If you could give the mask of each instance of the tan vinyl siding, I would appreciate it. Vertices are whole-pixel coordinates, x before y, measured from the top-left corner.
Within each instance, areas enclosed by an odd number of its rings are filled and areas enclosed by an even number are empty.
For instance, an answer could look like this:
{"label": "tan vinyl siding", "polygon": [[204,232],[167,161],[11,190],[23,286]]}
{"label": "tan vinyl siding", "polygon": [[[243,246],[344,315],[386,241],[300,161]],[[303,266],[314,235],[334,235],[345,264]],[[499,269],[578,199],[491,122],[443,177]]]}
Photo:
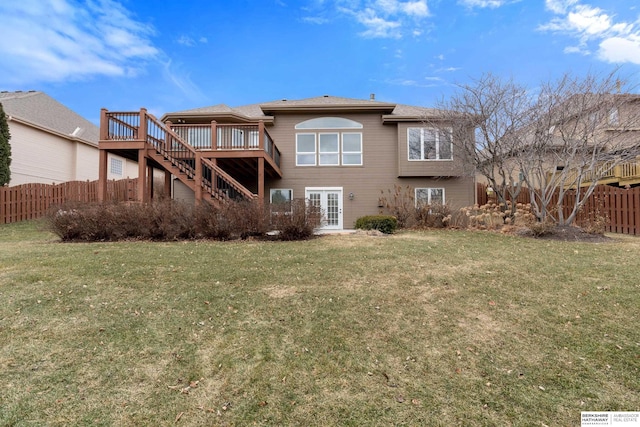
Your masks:
{"label": "tan vinyl siding", "polygon": [[83,144],[75,143],[76,152],[75,163],[75,180],[94,180],[98,178],[98,166],[99,154],[97,148]]}
{"label": "tan vinyl siding", "polygon": [[[281,152],[281,167],[284,178],[276,180],[267,180],[265,192],[267,202],[271,188],[292,188],[294,198],[305,198],[305,187],[343,187],[343,228],[353,228],[356,219],[361,216],[380,213],[378,202],[382,192],[393,188],[395,184],[402,186],[445,188],[446,202],[452,206],[457,207],[474,204],[473,178],[457,178],[436,179],[427,176],[410,178],[399,178],[398,164],[399,148],[398,135],[403,132],[394,124],[383,124],[379,114],[278,114],[275,125],[268,130]],[[362,134],[363,166],[296,166],[296,131],[293,126],[302,121],[323,116],[345,117],[363,124]],[[404,127],[404,144],[406,148],[406,127]],[[353,200],[349,200],[349,192],[354,194]],[[361,130],[349,129],[344,132],[353,132]],[[442,172],[434,175],[447,175]],[[302,134],[309,130],[300,130]]]}
{"label": "tan vinyl siding", "polygon": [[195,203],[195,192],[188,187],[178,179],[174,178],[172,181],[172,199],[190,204]]}
{"label": "tan vinyl siding", "polygon": [[[76,154],[74,146],[65,139],[30,127],[14,121],[9,121],[11,136],[10,144],[12,152],[11,175],[10,185],[13,186],[28,183],[58,183],[75,180],[75,162]],[[96,151],[96,165],[97,163],[97,149]]]}

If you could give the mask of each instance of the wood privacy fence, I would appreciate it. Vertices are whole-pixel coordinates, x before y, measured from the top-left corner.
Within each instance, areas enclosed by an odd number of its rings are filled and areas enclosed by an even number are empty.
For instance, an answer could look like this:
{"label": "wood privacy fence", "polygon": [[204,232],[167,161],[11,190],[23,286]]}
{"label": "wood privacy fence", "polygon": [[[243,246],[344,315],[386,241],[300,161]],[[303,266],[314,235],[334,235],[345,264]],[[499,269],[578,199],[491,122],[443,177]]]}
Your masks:
{"label": "wood privacy fence", "polygon": [[[616,187],[604,185],[598,185],[577,216],[576,223],[583,226],[590,222],[602,219],[606,222],[605,228],[607,232],[635,235],[640,235],[640,187],[628,188]],[[565,217],[569,215],[576,198],[575,192],[569,190],[565,196],[563,206]],[[478,182],[477,187],[477,204],[482,205],[488,203],[487,186]],[[530,202],[530,197],[528,188],[524,188],[515,202],[526,204]],[[558,196],[551,202],[555,204]]]}
{"label": "wood privacy fence", "polygon": [[[98,198],[98,181],[72,181],[59,184],[44,184],[36,183],[26,184],[10,187],[0,187],[0,224],[10,223],[43,217],[51,207],[70,202],[96,202]],[[125,201],[136,200],[137,192],[137,178],[109,181],[107,183],[107,201]]]}

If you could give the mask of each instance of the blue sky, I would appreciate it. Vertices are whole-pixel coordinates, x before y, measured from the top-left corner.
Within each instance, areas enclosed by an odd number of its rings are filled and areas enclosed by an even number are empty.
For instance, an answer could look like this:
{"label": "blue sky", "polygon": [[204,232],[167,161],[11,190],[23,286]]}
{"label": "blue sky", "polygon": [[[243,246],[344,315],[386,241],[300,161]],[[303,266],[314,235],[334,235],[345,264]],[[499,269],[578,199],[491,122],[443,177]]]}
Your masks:
{"label": "blue sky", "polygon": [[111,110],[136,110],[143,106],[159,116],[167,112],[223,103],[233,106],[277,100],[330,95],[367,99],[374,92],[377,100],[430,107],[451,94],[458,84],[465,84],[487,72],[513,79],[534,87],[539,81],[557,78],[564,73],[607,73],[620,66],[623,73],[637,80],[640,69],[640,8],[635,0],[294,0],[185,0],[181,1],[121,0],[8,0],[0,1],[0,90],[41,90],[97,124],[101,106]]}

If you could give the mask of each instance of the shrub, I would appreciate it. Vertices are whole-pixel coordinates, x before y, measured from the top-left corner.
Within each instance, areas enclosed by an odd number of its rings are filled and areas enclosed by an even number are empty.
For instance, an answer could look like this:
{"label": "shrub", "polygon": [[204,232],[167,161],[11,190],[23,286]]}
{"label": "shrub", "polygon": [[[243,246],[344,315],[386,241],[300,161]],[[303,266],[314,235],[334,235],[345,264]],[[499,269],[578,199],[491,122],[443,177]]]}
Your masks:
{"label": "shrub", "polygon": [[163,199],[150,204],[128,203],[75,203],[63,205],[49,211],[46,220],[47,228],[65,241],[113,241],[134,238],[152,240],[180,240],[198,238],[225,240],[266,235],[271,223],[279,231],[277,238],[283,240],[296,240],[309,238],[322,221],[320,209],[306,204],[304,200],[296,200],[291,203],[291,209],[270,218],[268,209],[258,201],[232,201],[219,205],[203,203],[196,207],[167,199]]}
{"label": "shrub", "polygon": [[381,191],[381,196],[379,199],[379,205],[387,210],[391,215],[397,219],[398,227],[403,228],[411,226],[414,220],[415,210],[415,201],[414,190],[411,186],[402,187],[396,184],[393,190],[388,189],[387,192]]}
{"label": "shrub", "polygon": [[195,237],[220,240],[227,240],[231,238],[233,229],[232,225],[229,219],[223,214],[222,209],[218,206],[206,203],[202,203],[195,208],[193,217],[195,230]]}
{"label": "shrub", "polygon": [[166,200],[148,205],[123,203],[69,203],[50,210],[47,215],[46,220],[48,229],[57,235],[64,241],[113,241],[131,238],[138,238],[156,240],[174,240],[190,238],[194,235],[194,227],[191,207],[182,203]]}
{"label": "shrub", "polygon": [[555,228],[555,224],[550,221],[545,221],[543,222],[535,222],[529,225],[528,229],[531,235],[535,237],[541,237],[552,234]]}
{"label": "shrub", "polygon": [[467,218],[468,222],[468,227],[484,229],[499,229],[506,225],[513,226],[527,227],[537,221],[531,210],[531,205],[518,203],[514,214],[510,216],[511,208],[511,202],[507,202],[506,204],[502,203],[498,204],[494,203],[488,203],[482,206],[476,205],[469,207],[462,208],[461,211]]}
{"label": "shrub", "polygon": [[220,209],[222,217],[230,224],[232,236],[244,239],[251,236],[261,236],[266,234],[269,229],[269,222],[268,209],[257,200],[245,201],[247,200],[240,200],[238,201],[230,201],[222,205]]}
{"label": "shrub", "polygon": [[[134,213],[137,210],[137,214],[143,213],[149,224],[149,236],[140,236],[156,240],[179,240],[191,238],[195,233],[195,228],[192,220],[193,216],[193,207],[182,202],[178,202],[168,199],[164,199],[148,205],[139,205],[138,209],[133,209]],[[122,211],[127,215],[135,218],[135,215],[129,215],[132,210],[133,204]]]}
{"label": "shrub", "polygon": [[361,217],[356,220],[355,227],[357,229],[374,230],[378,230],[386,234],[390,234],[396,231],[398,227],[398,221],[396,217],[388,215],[372,215],[368,216]]}
{"label": "shrub", "polygon": [[271,224],[273,229],[277,231],[276,238],[280,240],[301,240],[306,239],[312,236],[315,229],[321,225],[322,215],[320,208],[309,203],[304,199],[296,199],[290,202],[290,209],[286,209],[275,212],[271,215]]}
{"label": "shrub", "polygon": [[415,208],[415,227],[420,228],[443,228],[448,226],[451,220],[451,209],[445,204],[436,203],[431,205],[422,205]]}

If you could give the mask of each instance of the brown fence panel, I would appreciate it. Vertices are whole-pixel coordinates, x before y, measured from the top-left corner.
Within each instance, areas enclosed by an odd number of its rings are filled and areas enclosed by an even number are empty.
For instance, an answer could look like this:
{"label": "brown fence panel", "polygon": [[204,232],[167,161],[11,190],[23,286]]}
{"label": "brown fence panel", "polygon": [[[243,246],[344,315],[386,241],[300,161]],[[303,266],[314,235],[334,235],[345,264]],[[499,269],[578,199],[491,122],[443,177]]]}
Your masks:
{"label": "brown fence panel", "polygon": [[[71,181],[59,184],[49,184],[33,183],[10,187],[0,187],[0,224],[10,223],[39,218],[43,217],[52,206],[59,205],[69,202],[96,202],[98,198],[98,181]],[[137,179],[125,179],[116,181],[107,181],[107,201],[124,201],[137,200]]]}
{"label": "brown fence panel", "polygon": [[[604,219],[607,223],[606,228],[607,232],[635,235],[640,235],[640,187],[626,188],[601,185],[596,187],[576,217],[576,224],[583,226],[591,222]],[[566,191],[562,207],[565,218],[570,214],[576,198],[575,191]],[[482,205],[488,203],[487,184],[478,183],[476,188],[477,194],[477,204]],[[517,199],[518,203],[529,203],[529,191],[525,188]],[[551,206],[555,206],[559,195],[555,194],[552,199]]]}

